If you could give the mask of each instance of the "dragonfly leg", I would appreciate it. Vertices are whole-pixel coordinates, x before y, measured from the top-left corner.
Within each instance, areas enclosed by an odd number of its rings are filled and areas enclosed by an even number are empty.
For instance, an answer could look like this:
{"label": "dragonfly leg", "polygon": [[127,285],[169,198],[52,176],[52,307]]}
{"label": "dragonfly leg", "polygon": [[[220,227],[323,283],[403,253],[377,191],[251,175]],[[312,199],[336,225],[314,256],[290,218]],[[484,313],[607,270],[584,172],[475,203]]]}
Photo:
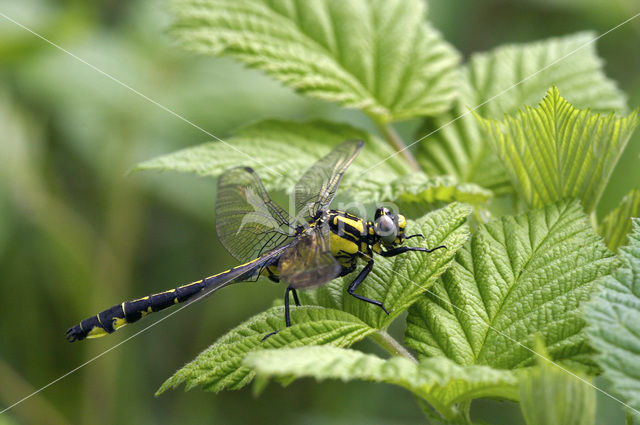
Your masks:
{"label": "dragonfly leg", "polygon": [[431,249],[420,247],[410,247],[406,246],[396,247],[379,253],[384,257],[392,257],[403,253],[412,251],[427,252],[429,253],[442,248],[446,249],[446,246],[442,245]]}
{"label": "dragonfly leg", "polygon": [[[291,291],[293,295],[294,301],[296,306],[300,306],[301,304],[299,300],[297,292],[295,288],[291,286],[288,287],[291,288]],[[286,295],[285,296],[286,298]]]}
{"label": "dragonfly leg", "polygon": [[[286,327],[291,327],[290,312],[290,307],[289,292],[292,292],[294,300],[296,306],[300,306],[300,302],[296,290],[293,286],[289,285],[286,289],[284,298],[285,314],[285,319]],[[266,340],[269,337],[279,332],[279,329],[270,333],[263,337],[262,341]]]}
{"label": "dragonfly leg", "polygon": [[384,306],[382,302],[374,300],[368,298],[354,293],[357,288],[372,270],[374,264],[374,260],[372,258],[365,266],[362,270],[354,280],[349,286],[347,292],[354,297],[361,300],[378,306],[383,309],[385,313],[390,314]]}
{"label": "dragonfly leg", "polygon": [[290,315],[289,296],[289,292],[292,291],[294,292],[294,297],[297,303],[297,295],[294,288],[290,285],[286,287],[284,299],[285,313],[285,319],[286,327],[290,327],[291,326]]}

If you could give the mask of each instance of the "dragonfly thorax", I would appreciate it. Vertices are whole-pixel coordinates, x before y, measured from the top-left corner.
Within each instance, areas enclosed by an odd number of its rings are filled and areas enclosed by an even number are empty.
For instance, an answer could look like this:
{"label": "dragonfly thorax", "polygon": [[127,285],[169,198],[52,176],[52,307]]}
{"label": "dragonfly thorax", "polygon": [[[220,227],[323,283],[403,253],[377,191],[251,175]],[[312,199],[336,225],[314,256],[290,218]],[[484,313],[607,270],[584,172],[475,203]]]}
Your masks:
{"label": "dragonfly thorax", "polygon": [[327,221],[331,232],[330,245],[331,250],[336,258],[355,257],[365,254],[370,254],[371,250],[379,252],[382,247],[388,249],[403,243],[406,237],[405,232],[406,219],[403,215],[392,213],[386,208],[378,208],[374,221],[367,221],[355,215],[343,211],[329,210]]}

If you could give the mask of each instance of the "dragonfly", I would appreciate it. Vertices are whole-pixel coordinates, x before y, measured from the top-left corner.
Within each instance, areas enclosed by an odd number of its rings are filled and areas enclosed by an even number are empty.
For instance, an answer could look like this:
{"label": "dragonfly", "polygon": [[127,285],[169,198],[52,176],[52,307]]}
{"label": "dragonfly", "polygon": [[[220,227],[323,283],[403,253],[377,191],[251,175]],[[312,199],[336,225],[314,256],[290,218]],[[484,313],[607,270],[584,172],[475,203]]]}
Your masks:
{"label": "dragonfly", "polygon": [[[241,264],[223,272],[162,292],[118,304],[84,320],[67,330],[67,340],[73,341],[104,336],[151,313],[160,311],[177,304],[198,299],[226,286],[239,282],[254,281],[263,276],[273,281],[287,284],[284,299],[284,315],[286,327],[290,327],[290,294],[296,306],[300,306],[297,290],[319,286],[335,278],[355,272],[360,261],[366,264],[348,286],[346,292],[357,299],[377,306],[389,314],[383,303],[356,293],[357,289],[374,267],[374,253],[383,257],[391,257],[412,251],[429,253],[446,247],[442,245],[431,249],[403,245],[408,238],[425,237],[421,234],[405,235],[407,219],[401,214],[392,212],[387,207],[377,207],[373,221],[364,219],[348,212],[329,209],[345,171],[352,163],[363,147],[364,142],[360,140],[348,140],[341,143],[307,170],[295,185],[292,192],[295,206],[294,217],[272,200],[256,172],[248,167],[236,167],[222,173],[218,180],[215,214],[216,231],[222,244]],[[263,340],[280,331],[276,330],[265,336]]]}

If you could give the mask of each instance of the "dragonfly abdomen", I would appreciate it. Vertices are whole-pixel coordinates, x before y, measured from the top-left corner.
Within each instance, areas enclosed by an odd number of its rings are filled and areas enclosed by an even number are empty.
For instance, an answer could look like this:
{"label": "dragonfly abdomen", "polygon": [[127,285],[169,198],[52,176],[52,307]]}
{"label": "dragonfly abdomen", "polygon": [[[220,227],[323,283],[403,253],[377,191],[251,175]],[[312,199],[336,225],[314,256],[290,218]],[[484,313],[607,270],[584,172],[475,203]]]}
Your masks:
{"label": "dragonfly abdomen", "polygon": [[72,341],[98,337],[111,333],[123,326],[127,324],[135,322],[150,313],[159,311],[178,303],[182,302],[205,289],[206,279],[200,281],[191,283],[172,290],[150,295],[136,300],[124,302],[114,306],[84,320],[67,331],[67,339]]}
{"label": "dragonfly abdomen", "polygon": [[230,284],[248,280],[256,275],[260,270],[271,258],[264,256],[253,261],[212,276],[176,288],[112,306],[112,307],[84,320],[67,330],[67,339],[71,342],[88,338],[100,337],[113,332],[127,324],[135,322],[148,314],[162,310],[182,302],[192,299],[202,293],[208,294]]}

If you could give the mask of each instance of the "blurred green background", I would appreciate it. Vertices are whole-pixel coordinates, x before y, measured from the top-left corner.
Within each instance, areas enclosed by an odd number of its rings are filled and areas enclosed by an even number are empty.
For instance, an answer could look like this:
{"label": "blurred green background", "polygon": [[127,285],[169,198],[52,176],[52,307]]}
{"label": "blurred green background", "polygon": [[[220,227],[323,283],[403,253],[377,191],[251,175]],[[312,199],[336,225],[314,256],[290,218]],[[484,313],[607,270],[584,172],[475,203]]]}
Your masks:
{"label": "blurred green background", "polygon": [[[70,345],[64,338],[66,328],[112,304],[191,281],[232,266],[234,262],[217,241],[213,224],[214,181],[187,175],[138,173],[126,174],[136,162],[209,140],[211,138],[11,22],[0,16],[0,410],[136,333],[153,320],[126,328],[109,337]],[[286,389],[274,384],[256,399],[250,389],[218,394],[176,390],[155,398],[153,394],[163,380],[233,326],[264,309],[282,295],[282,287],[262,282],[235,286],[187,308],[1,415],[0,424],[229,423],[425,423],[421,411],[408,392],[392,386],[356,383],[298,381]],[[90,5],[80,1],[0,1],[0,11],[223,139],[239,126],[268,117],[298,120],[326,118],[373,129],[364,115],[322,102],[305,99],[260,74],[226,59],[196,56],[182,51],[165,33],[171,21],[167,2],[119,0]],[[465,56],[508,42],[523,42],[589,29],[602,33],[640,11],[637,0],[598,1],[560,0],[516,1],[435,0],[430,3],[430,19]],[[630,107],[640,106],[640,17],[598,41],[598,51],[606,62],[606,72],[628,94]],[[640,136],[636,131],[600,205],[600,215],[611,209],[631,187],[638,187]],[[502,424],[523,423],[518,408],[512,403],[485,401],[474,403],[473,416]],[[624,414],[615,402],[599,395],[598,424],[624,423]],[[402,325],[391,329],[401,338]],[[365,342],[359,348],[376,350]]]}

